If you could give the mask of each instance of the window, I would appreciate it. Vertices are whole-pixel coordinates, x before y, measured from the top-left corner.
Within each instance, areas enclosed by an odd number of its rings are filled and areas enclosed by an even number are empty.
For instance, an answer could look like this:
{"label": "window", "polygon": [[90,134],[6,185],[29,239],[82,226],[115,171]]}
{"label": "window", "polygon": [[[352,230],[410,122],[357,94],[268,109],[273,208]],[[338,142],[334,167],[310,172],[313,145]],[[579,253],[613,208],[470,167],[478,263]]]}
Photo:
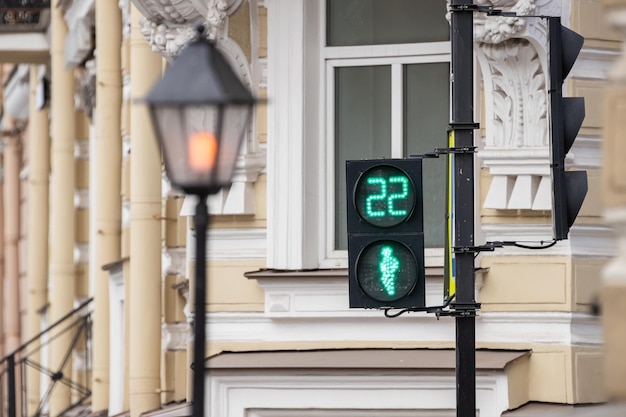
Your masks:
{"label": "window", "polygon": [[[267,3],[268,21],[268,187],[267,268],[288,270],[346,267],[345,192],[345,160],[369,157],[402,157],[447,146],[446,129],[449,118],[449,66],[450,58],[449,23],[445,20],[446,0],[273,0]],[[441,158],[424,161],[426,196],[425,200],[426,242],[430,248],[442,248],[444,235],[445,161]],[[442,250],[426,252],[427,265],[443,265]]]}
{"label": "window", "polygon": [[[344,256],[347,248],[346,213],[345,160],[352,159],[379,158],[399,158],[432,151],[435,147],[446,147],[446,127],[449,121],[449,25],[445,18],[446,4],[441,0],[326,0],[326,46],[323,51],[326,68],[326,88],[327,158],[334,162],[327,183],[329,190],[327,245],[330,249],[327,253],[329,258]],[[429,248],[443,247],[445,216],[445,158],[424,160],[424,202],[425,244]]]}

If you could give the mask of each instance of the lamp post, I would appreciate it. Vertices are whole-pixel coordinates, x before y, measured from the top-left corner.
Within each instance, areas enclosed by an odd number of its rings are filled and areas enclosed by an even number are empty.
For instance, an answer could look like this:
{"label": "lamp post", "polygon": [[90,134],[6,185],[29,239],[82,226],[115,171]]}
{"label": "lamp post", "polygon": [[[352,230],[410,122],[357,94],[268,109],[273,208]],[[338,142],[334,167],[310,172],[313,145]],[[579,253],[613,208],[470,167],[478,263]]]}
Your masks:
{"label": "lamp post", "polygon": [[173,185],[198,198],[194,219],[196,243],[195,294],[193,393],[193,417],[204,417],[205,308],[206,288],[206,237],[208,221],[207,197],[230,183],[244,134],[255,100],[249,91],[234,73],[224,58],[211,42],[203,37],[204,27],[198,24],[196,38],[190,42],[174,61],[161,80],[157,82],[145,99],[148,106],[157,139],[162,149],[166,173]]}

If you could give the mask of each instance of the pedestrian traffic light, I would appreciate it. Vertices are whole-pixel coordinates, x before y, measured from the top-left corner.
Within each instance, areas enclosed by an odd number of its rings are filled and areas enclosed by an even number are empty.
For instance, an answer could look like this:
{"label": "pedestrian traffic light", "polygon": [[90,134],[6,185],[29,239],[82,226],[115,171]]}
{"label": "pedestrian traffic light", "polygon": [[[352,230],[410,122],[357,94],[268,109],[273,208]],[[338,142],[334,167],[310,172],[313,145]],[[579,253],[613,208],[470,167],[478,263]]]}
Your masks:
{"label": "pedestrian traffic light", "polygon": [[422,159],[380,159],[351,161],[346,161],[348,250],[349,270],[349,302],[351,308],[421,307],[425,305],[422,169]]}
{"label": "pedestrian traffic light", "polygon": [[584,38],[577,33],[561,25],[561,17],[549,17],[549,24],[550,115],[550,129],[551,135],[550,142],[553,210],[552,220],[554,240],[567,239],[569,230],[579,212],[587,192],[587,171],[565,171],[565,157],[572,146],[585,116],[584,97],[563,97],[562,90],[564,81],[572,67],[584,43]]}

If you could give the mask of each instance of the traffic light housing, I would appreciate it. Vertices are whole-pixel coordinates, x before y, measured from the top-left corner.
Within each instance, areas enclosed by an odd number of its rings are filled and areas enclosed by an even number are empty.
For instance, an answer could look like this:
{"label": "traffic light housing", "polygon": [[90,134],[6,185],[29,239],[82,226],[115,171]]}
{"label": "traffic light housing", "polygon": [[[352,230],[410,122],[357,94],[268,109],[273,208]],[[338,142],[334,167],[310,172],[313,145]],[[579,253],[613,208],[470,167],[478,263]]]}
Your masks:
{"label": "traffic light housing", "polygon": [[549,29],[550,111],[550,143],[553,209],[552,222],[554,240],[567,239],[569,230],[579,212],[587,192],[587,171],[565,171],[565,158],[572,146],[585,116],[584,97],[563,97],[562,91],[563,83],[571,69],[584,43],[584,38],[577,33],[561,25],[561,17],[548,17]]}
{"label": "traffic light housing", "polygon": [[379,159],[350,161],[346,162],[348,252],[349,268],[349,308],[398,308],[423,307],[425,302],[422,167],[422,159]]}

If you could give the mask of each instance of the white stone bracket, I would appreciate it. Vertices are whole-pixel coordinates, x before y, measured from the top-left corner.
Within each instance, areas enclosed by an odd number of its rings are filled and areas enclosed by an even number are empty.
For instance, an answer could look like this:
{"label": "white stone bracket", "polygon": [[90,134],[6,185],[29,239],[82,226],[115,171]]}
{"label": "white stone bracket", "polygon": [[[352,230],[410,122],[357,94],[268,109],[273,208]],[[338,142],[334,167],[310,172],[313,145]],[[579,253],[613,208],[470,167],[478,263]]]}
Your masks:
{"label": "white stone bracket", "polygon": [[480,6],[490,6],[505,12],[513,12],[517,15],[490,16],[485,13],[475,13],[474,25],[475,54],[482,76],[485,99],[485,132],[484,145],[477,153],[484,167],[488,168],[492,178],[484,204],[484,208],[512,210],[526,209],[531,210],[551,210],[551,193],[549,163],[549,152],[547,72],[547,32],[545,20],[526,15],[559,15],[561,6],[546,0],[478,0],[476,4]]}

